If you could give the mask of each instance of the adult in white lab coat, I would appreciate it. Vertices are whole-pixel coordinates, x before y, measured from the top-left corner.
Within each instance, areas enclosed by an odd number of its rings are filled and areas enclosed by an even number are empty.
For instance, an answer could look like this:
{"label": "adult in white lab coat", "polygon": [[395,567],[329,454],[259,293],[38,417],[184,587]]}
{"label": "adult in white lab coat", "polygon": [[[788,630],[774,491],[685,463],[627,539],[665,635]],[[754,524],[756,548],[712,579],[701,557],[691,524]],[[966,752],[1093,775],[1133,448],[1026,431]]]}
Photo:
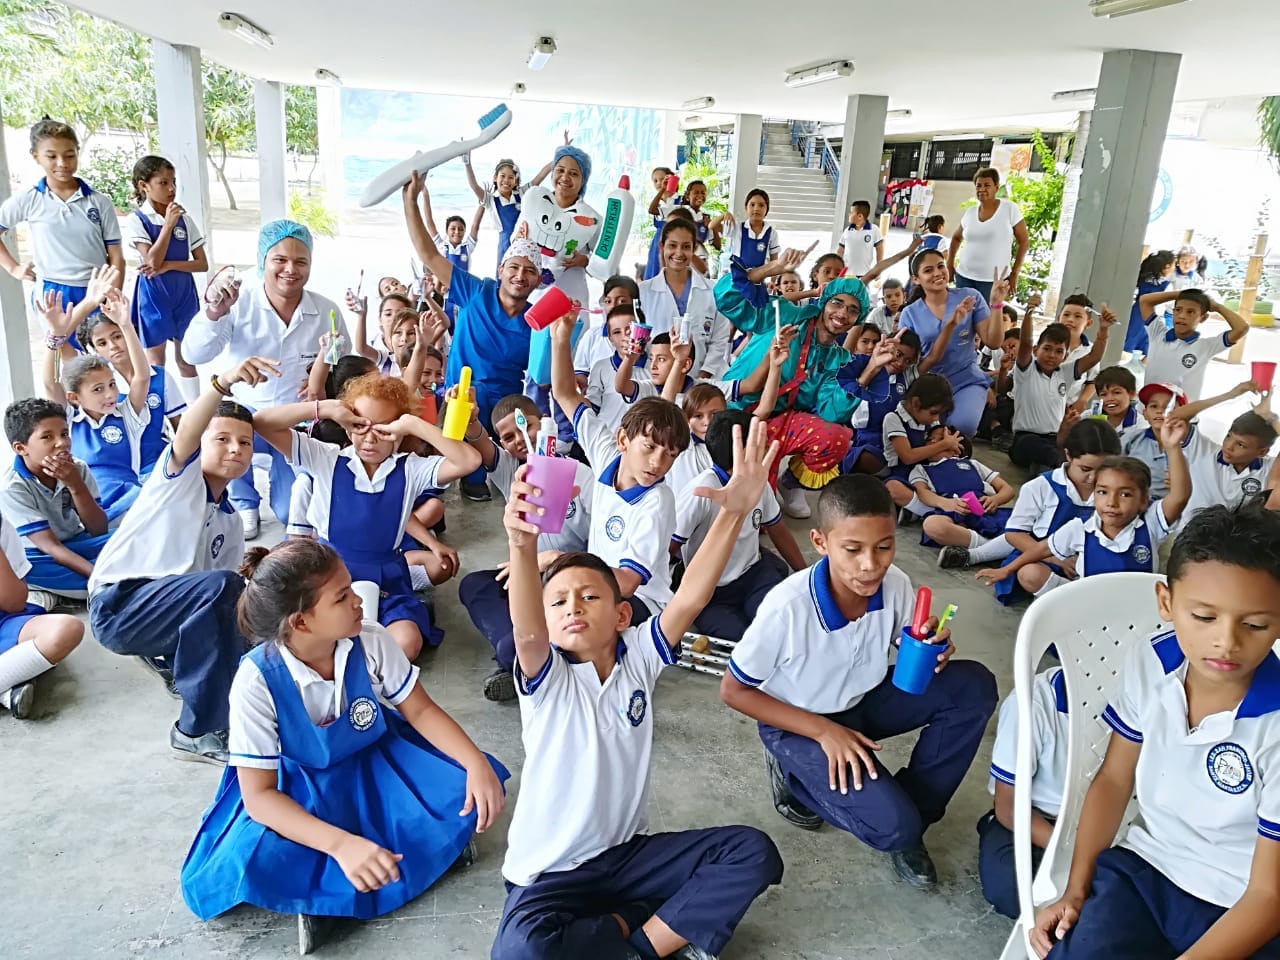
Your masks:
{"label": "adult in white lab coat", "polygon": [[680,336],[682,320],[687,321],[688,331],[694,345],[695,376],[701,378],[719,378],[729,366],[731,326],[727,318],[717,310],[713,287],[705,277],[692,268],[697,239],[695,225],[686,219],[668,219],[661,234],[660,249],[662,268],[657,274],[640,285],[640,301],[647,321],[656,335],[667,331]]}

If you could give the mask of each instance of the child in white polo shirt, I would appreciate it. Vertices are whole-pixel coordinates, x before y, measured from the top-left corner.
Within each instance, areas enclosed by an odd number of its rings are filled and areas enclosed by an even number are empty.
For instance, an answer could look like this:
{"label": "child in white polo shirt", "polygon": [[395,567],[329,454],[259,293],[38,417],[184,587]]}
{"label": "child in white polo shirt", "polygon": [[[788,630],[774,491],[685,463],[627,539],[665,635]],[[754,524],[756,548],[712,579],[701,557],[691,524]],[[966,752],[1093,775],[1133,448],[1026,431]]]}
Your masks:
{"label": "child in white polo shirt", "polygon": [[883,259],[883,239],[877,226],[869,222],[871,214],[871,203],[865,200],[856,200],[851,205],[849,222],[840,239],[837,252],[842,257],[847,275],[860,277]]}
{"label": "child in white polo shirt", "polygon": [[143,487],[134,506],[99,557],[88,585],[90,625],[97,640],[111,652],[136,657],[162,677],[171,693],[184,701],[179,718],[170,731],[170,744],[177,758],[224,765],[227,759],[228,694],[246,644],[236,625],[235,606],[245,583],[237,571],[244,554],[244,527],[228,497],[229,483],[250,469],[254,439],[251,411],[228,399],[235,384],[250,386],[280,375],[276,362],[253,356],[215,380],[183,416],[174,438]]}
{"label": "child in white polo shirt", "polygon": [[1244,413],[1233,420],[1219,448],[1198,430],[1188,444],[1187,457],[1190,464],[1192,496],[1187,512],[1189,517],[1214,504],[1238,506],[1254,495],[1277,487],[1276,466],[1280,461],[1269,453],[1277,437],[1276,423],[1265,399],[1255,410]]}
{"label": "child in white polo shirt", "polygon": [[[902,627],[911,623],[914,601],[910,579],[892,563],[896,550],[894,504],[887,491],[874,477],[845,474],[827,484],[818,501],[818,526],[809,536],[822,559],[812,568],[792,575],[769,594],[732,656],[720,689],[724,702],[759,722],[775,809],[789,822],[809,830],[830,823],[891,856],[896,875],[915,887],[934,886],[937,873],[922,840],[926,828],[940,820],[974,757],[997,700],[995,677],[978,661],[949,661],[954,650],[948,629],[937,635],[938,667],[925,692],[910,695],[893,686],[888,654]],[[880,740],[923,728],[907,767],[892,774],[875,756]]]}
{"label": "child in white polo shirt", "polygon": [[24,579],[31,566],[26,557],[15,529],[4,516],[0,515],[0,706],[7,708],[15,719],[25,720],[32,716],[35,697],[34,679],[68,656],[83,638],[84,625],[75,617],[63,614],[47,614],[44,604],[50,602],[30,592]]}
{"label": "child in white polo shirt", "polygon": [[[1174,628],[1129,646],[1120,675],[1120,687],[1102,717],[1113,729],[1106,756],[1088,791],[1080,817],[1069,878],[1062,898],[1039,912],[1031,937],[1038,954],[1060,960],[1087,958],[1280,958],[1280,925],[1276,880],[1280,873],[1280,661],[1273,647],[1280,633],[1280,517],[1265,510],[1216,505],[1193,517],[1172,547],[1166,582],[1154,586],[1161,615]],[[1112,845],[1136,791],[1137,816],[1118,845]]]}
{"label": "child in white polo shirt", "polygon": [[1016,401],[1013,419],[1014,442],[1008,453],[1013,463],[1036,472],[1059,463],[1057,436],[1073,386],[1100,361],[1105,351],[1110,327],[1115,321],[1115,315],[1104,306],[1097,338],[1087,354],[1070,363],[1066,362],[1070,346],[1071,330],[1063,323],[1051,323],[1043,329],[1033,349],[1032,317],[1040,299],[1033,295],[1024,314],[1013,378]]}
{"label": "child in white polo shirt", "polygon": [[[1215,301],[1198,288],[1147,293],[1139,297],[1138,308],[1146,326],[1150,343],[1145,370],[1145,379],[1149,382],[1169,383],[1181,387],[1191,400],[1199,399],[1209,360],[1243,339],[1248,332],[1248,323],[1233,310]],[[1230,329],[1218,337],[1204,338],[1198,331],[1199,325],[1211,312],[1217,312],[1227,323]],[[1173,325],[1166,330],[1163,318],[1155,315],[1157,306],[1174,300]]]}
{"label": "child in white polo shirt", "polygon": [[[1014,847],[1014,794],[1018,724],[1018,710],[1015,695],[1009,694],[1000,707],[990,769],[989,789],[994,795],[994,808],[980,819],[977,826],[979,837],[978,869],[984,896],[1002,915],[1015,919],[1019,914]],[[1063,669],[1055,666],[1035,676],[1032,691],[1032,711],[1031,824],[1033,870],[1038,868],[1044,850],[1048,845],[1060,808],[1067,770],[1069,735],[1068,702]]]}
{"label": "child in white polo shirt", "polygon": [[526,758],[503,870],[508,893],[491,960],[526,960],[531,957],[615,958],[704,957],[720,953],[753,900],[782,876],[782,862],[771,840],[757,829],[739,826],[646,835],[650,758],[654,726],[652,695],[660,671],[676,662],[681,637],[711,597],[746,518],[759,503],[778,444],[768,445],[766,425],[756,422],[745,446],[735,441],[733,477],[725,486],[694,491],[718,504],[719,513],[670,604],[641,626],[627,627],[632,618],[609,564],[588,553],[565,554],[538,581],[538,529],[524,518],[540,510],[528,501],[536,492],[519,468],[504,517],[510,548],[510,602],[515,631],[517,674]]}
{"label": "child in white polo shirt", "polygon": [[[753,620],[766,595],[791,572],[806,568],[802,553],[789,528],[782,521],[782,513],[772,489],[765,488],[749,522],[744,524],[712,599],[694,621],[698,631],[717,638],[738,641]],[[677,525],[672,540],[673,552],[679,551],[687,566],[701,549],[718,512],[713,501],[691,495],[689,489],[722,487],[730,481],[733,464],[733,438],[735,429],[748,431],[754,417],[745,410],[717,412],[707,429],[705,446],[714,465],[693,478],[677,500]],[[767,533],[778,554],[760,548],[760,532]]]}
{"label": "child in white polo shirt", "polygon": [[644,322],[644,315],[638,304],[624,303],[611,308],[605,322],[608,343],[613,347],[613,353],[594,362],[589,370],[584,396],[607,427],[616,430],[628,408],[625,399],[615,387],[616,372],[629,360],[632,367],[630,378],[638,382],[649,379],[648,357],[641,345],[639,354],[633,357],[628,355],[633,343],[630,334],[631,322]]}
{"label": "child in white polo shirt", "polygon": [[577,386],[570,357],[570,339],[577,314],[576,309],[552,324],[552,388],[555,402],[572,421],[576,435],[596,479],[591,496],[591,522],[588,550],[606,561],[613,570],[625,598],[629,599],[635,624],[661,611],[671,599],[669,544],[676,525],[675,495],[664,479],[676,459],[689,445],[689,427],[678,406],[659,398],[644,399],[630,406],[616,432],[601,421]]}
{"label": "child in white polo shirt", "polygon": [[[508,701],[516,698],[513,670],[515,654],[513,631],[506,590],[506,565],[500,568],[474,571],[463,578],[458,586],[459,598],[476,628],[492,644],[498,667],[483,682],[483,696],[490,701]],[[498,443],[493,442],[486,431],[477,427],[478,419],[468,428],[467,435],[478,439],[467,441],[480,452],[483,466],[491,482],[506,501],[517,470],[530,456],[523,436],[514,419],[518,410],[526,418],[529,441],[538,445],[541,429],[540,414],[533,400],[521,394],[512,394],[498,400],[490,415]],[[546,569],[561,553],[587,550],[591,519],[590,507],[594,478],[589,467],[579,461],[576,467],[574,483],[578,490],[569,503],[563,528],[559,533],[539,534],[539,569]],[[473,406],[473,419],[478,417],[478,408]]]}

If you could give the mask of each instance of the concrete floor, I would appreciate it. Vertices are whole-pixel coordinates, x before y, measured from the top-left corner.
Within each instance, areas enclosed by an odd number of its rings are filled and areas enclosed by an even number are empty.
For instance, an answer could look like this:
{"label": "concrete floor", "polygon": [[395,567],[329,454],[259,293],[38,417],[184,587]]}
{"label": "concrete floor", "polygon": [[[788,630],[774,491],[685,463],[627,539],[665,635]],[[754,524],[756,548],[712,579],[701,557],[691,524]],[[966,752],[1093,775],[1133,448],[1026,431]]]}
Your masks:
{"label": "concrete floor", "polygon": [[[88,636],[74,656],[39,681],[38,719],[19,723],[0,710],[0,951],[8,960],[105,957],[268,958],[297,956],[294,920],[245,907],[204,925],[187,910],[178,889],[178,873],[203,809],[211,801],[220,771],[212,766],[174,762],[166,739],[178,709],[157,681],[131,660],[111,655]],[[719,703],[716,679],[670,668],[659,683],[650,821],[655,832],[737,822],[762,827],[776,840],[786,863],[785,881],[756,902],[723,955],[726,959],[817,960],[926,960],[996,957],[1011,927],[983,901],[976,878],[977,818],[990,807],[985,778],[995,723],[945,819],[925,836],[942,878],[936,893],[918,893],[895,881],[886,858],[830,827],[811,834],[787,824],[773,811],[754,724]],[[492,668],[489,650],[457,603],[455,582],[437,589],[437,609],[447,634],[444,645],[421,659],[425,686],[482,747],[502,759],[514,772],[507,809],[497,826],[478,840],[479,858],[474,867],[446,877],[420,898],[389,917],[353,928],[319,955],[364,958],[486,958],[504,897],[500,868],[523,756],[517,705],[488,703],[480,695],[481,680]],[[1001,608],[967,571],[937,571],[934,551],[918,546],[918,527],[901,532],[897,563],[916,581],[933,585],[937,605],[953,601],[961,608],[954,625],[959,654],[987,663],[1007,694],[1018,613]],[[497,504],[464,503],[450,490],[447,539],[461,548],[464,570],[491,567],[506,554]],[[891,769],[903,763],[913,740],[888,741],[883,756]],[[1003,457],[983,449],[978,456],[998,470],[1008,466]],[[264,524],[264,543],[280,539],[280,527]],[[807,548],[807,523],[788,521]]]}

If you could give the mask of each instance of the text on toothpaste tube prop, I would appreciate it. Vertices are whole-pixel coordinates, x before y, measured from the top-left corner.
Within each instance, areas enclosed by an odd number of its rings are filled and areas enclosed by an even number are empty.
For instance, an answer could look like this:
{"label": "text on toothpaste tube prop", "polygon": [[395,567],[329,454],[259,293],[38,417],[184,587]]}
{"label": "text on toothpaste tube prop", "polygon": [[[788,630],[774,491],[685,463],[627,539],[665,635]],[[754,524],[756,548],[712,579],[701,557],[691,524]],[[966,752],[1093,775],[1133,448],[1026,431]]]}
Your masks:
{"label": "text on toothpaste tube prop", "polygon": [[359,198],[360,207],[371,207],[383,201],[409,182],[414,171],[424,176],[430,169],[457,158],[491,142],[510,125],[512,118],[511,110],[503,103],[479,118],[480,133],[472,137],[456,140],[428,151],[421,151],[381,173],[367,184]]}
{"label": "text on toothpaste tube prop", "polygon": [[625,246],[631,230],[635,211],[635,199],[631,193],[629,176],[622,175],[617,186],[605,199],[602,225],[587,266],[587,272],[602,282],[619,273]]}
{"label": "text on toothpaste tube prop", "polygon": [[554,420],[550,417],[542,417],[540,421],[540,428],[537,453],[542,456],[551,457],[557,456],[556,447],[557,439],[557,430]]}

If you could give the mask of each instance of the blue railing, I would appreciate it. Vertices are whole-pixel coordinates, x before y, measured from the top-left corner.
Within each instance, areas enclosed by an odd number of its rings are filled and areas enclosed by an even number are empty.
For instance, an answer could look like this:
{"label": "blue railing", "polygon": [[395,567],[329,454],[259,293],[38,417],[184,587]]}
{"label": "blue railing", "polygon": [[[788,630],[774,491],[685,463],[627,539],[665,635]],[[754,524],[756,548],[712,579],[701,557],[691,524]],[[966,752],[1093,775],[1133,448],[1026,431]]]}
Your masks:
{"label": "blue railing", "polygon": [[761,133],[759,147],[758,165],[764,165],[766,146],[766,139],[765,126],[762,122],[761,127]]}
{"label": "blue railing", "polygon": [[819,132],[819,125],[797,120],[791,120],[791,143],[800,154],[805,168],[819,168],[832,179],[834,188],[838,190],[839,172],[839,159],[838,154],[825,135]]}
{"label": "blue railing", "polygon": [[[822,137],[821,168],[832,180],[834,190],[838,195],[839,185],[839,158],[825,136]],[[806,166],[810,165],[806,161]]]}

